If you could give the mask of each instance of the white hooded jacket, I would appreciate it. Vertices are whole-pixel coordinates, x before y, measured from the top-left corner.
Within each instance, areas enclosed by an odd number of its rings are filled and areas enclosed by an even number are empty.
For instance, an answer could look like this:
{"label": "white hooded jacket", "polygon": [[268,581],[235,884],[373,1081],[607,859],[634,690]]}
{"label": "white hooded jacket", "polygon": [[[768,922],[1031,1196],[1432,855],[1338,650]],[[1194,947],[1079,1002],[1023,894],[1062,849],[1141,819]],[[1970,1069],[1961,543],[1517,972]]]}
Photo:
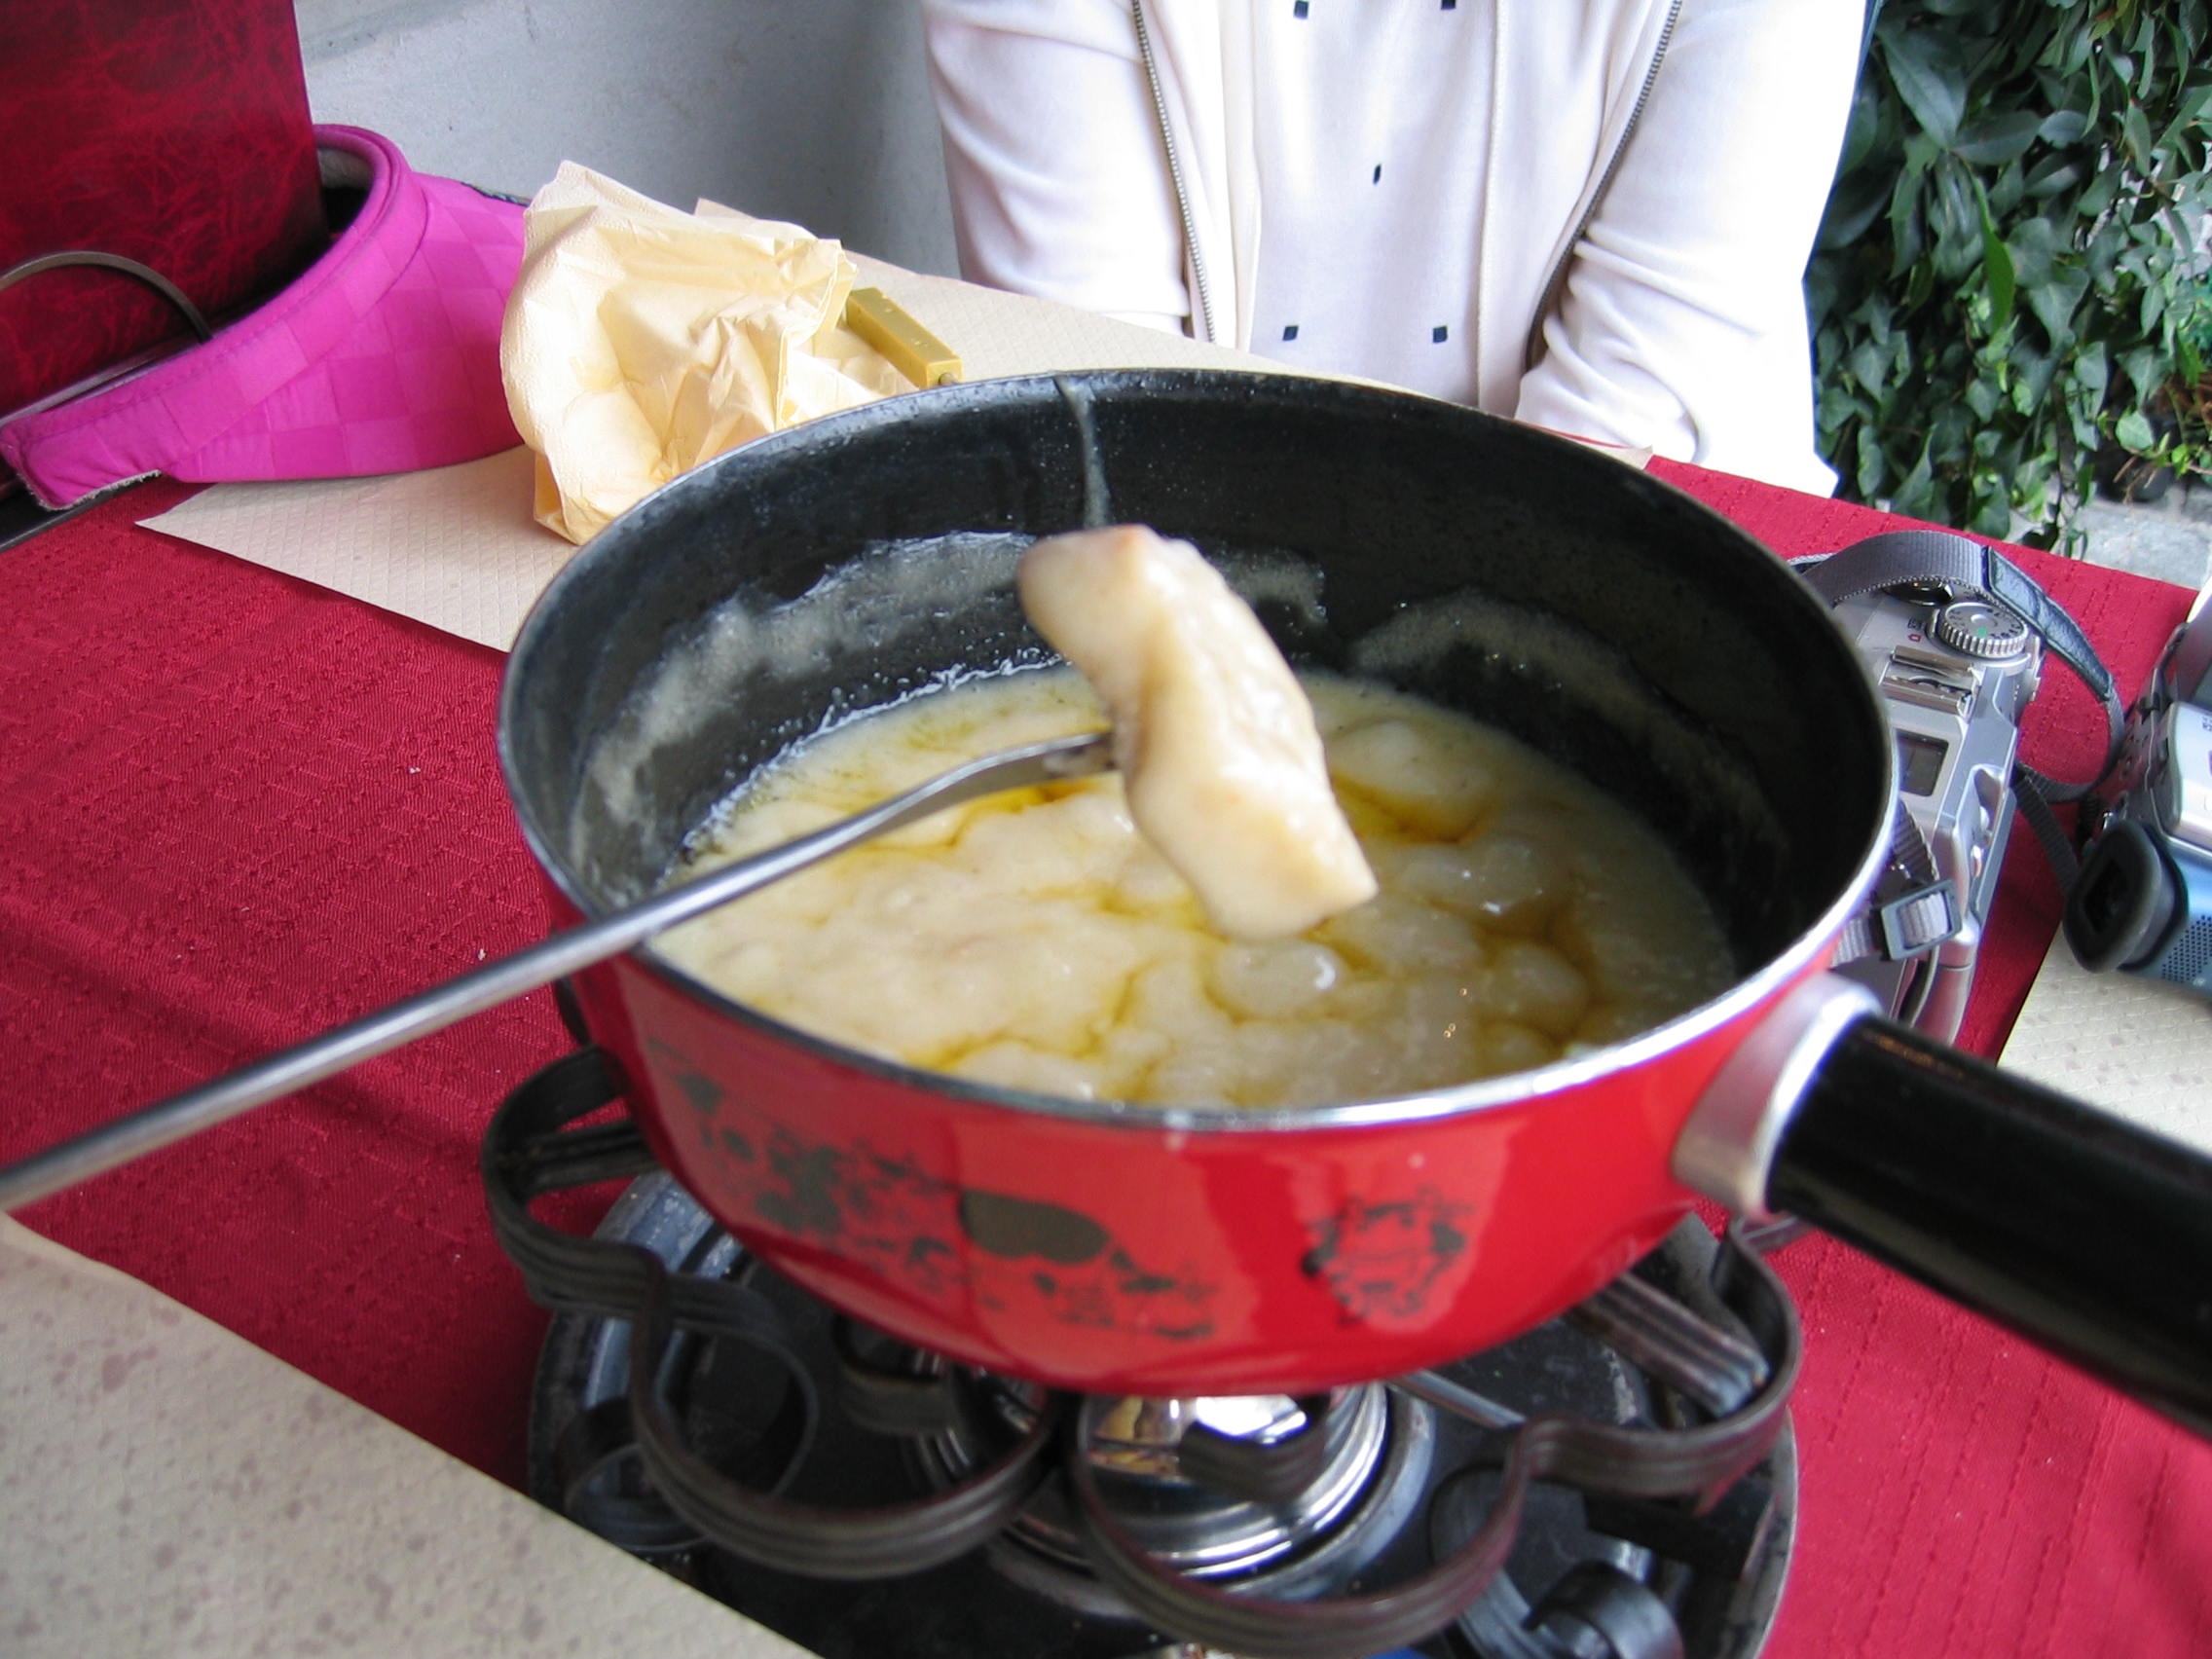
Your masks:
{"label": "white hooded jacket", "polygon": [[[1814,451],[1810,353],[1801,283],[1840,147],[1859,61],[1863,0],[1417,0],[1475,14],[1490,56],[1488,106],[1456,110],[1485,155],[1461,330],[1452,337],[1476,406],[1560,430],[1825,494],[1834,478]],[[1264,254],[1262,177],[1293,135],[1270,130],[1269,101],[1253,82],[1258,11],[1289,0],[922,0],[963,266],[970,278],[1272,354],[1291,354],[1254,330]],[[1401,252],[1383,239],[1344,246],[1343,281],[1378,280]],[[1348,129],[1394,89],[1350,84],[1330,109]],[[1313,7],[1416,3],[1412,0],[1307,0]]]}

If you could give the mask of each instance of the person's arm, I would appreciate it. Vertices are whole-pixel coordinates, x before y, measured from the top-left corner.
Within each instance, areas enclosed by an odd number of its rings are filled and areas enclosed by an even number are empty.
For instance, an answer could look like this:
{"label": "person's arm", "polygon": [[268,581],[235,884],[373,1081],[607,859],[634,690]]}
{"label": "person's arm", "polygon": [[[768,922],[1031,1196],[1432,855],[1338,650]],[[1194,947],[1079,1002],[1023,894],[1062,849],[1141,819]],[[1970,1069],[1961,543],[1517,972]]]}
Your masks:
{"label": "person's arm", "polygon": [[975,281],[1172,330],[1184,331],[1188,313],[1182,234],[1156,117],[1125,0],[922,0],[933,87],[939,107],[962,274]]}
{"label": "person's arm", "polygon": [[1813,389],[1801,280],[1833,176],[1855,84],[1863,18],[1862,0],[1686,0],[1638,129],[1570,266],[1563,305],[1544,324],[1545,355],[1523,380],[1517,416],[1541,425],[1826,494],[1833,484],[1813,451]]}

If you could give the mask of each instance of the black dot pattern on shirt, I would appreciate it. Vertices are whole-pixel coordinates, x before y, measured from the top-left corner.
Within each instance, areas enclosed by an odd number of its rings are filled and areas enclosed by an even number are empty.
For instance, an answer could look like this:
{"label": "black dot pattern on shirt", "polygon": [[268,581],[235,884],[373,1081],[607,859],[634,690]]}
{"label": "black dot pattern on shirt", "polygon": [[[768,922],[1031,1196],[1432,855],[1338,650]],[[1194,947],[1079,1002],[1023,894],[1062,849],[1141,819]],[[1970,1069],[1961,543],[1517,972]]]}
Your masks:
{"label": "black dot pattern on shirt", "polygon": [[[1309,0],[1293,0],[1292,13],[1295,19],[1305,20],[1309,18],[1310,9]],[[1446,344],[1450,339],[1449,325],[1432,325],[1430,336],[1432,344]],[[1281,340],[1286,343],[1299,340],[1301,324],[1285,324],[1281,331]],[[1380,184],[1383,165],[1377,163],[1372,166],[1371,183]],[[1439,0],[1441,10],[1450,12],[1457,10],[1457,0]]]}

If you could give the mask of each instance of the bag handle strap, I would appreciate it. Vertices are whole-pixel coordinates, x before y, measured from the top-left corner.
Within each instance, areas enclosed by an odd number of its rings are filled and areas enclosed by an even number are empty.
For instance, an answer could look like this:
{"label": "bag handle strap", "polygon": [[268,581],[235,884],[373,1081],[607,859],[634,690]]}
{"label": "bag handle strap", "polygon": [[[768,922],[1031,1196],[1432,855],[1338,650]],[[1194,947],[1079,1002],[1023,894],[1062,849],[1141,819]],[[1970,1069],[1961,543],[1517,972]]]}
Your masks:
{"label": "bag handle strap", "polygon": [[25,260],[0,273],[0,291],[51,270],[77,267],[96,267],[114,270],[130,276],[155,289],[180,313],[201,343],[211,339],[213,331],[194,302],[171,280],[153,268],[124,256],[92,249],[74,249],[46,254]]}

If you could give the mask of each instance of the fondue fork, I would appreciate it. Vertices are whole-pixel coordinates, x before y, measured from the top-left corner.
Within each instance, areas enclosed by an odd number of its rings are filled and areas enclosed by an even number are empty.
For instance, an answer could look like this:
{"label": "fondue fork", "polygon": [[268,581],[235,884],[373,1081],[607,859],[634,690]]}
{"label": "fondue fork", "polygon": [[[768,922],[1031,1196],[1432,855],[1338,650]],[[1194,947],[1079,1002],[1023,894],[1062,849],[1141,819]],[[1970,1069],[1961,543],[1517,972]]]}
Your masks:
{"label": "fondue fork", "polygon": [[658,934],[845,850],[944,808],[1005,791],[1103,773],[1114,764],[1109,731],[1058,738],[977,758],[856,815],[655,894],[639,903],[554,935],[539,943],[0,1168],[0,1212],[5,1212],[129,1161],[634,947]]}

